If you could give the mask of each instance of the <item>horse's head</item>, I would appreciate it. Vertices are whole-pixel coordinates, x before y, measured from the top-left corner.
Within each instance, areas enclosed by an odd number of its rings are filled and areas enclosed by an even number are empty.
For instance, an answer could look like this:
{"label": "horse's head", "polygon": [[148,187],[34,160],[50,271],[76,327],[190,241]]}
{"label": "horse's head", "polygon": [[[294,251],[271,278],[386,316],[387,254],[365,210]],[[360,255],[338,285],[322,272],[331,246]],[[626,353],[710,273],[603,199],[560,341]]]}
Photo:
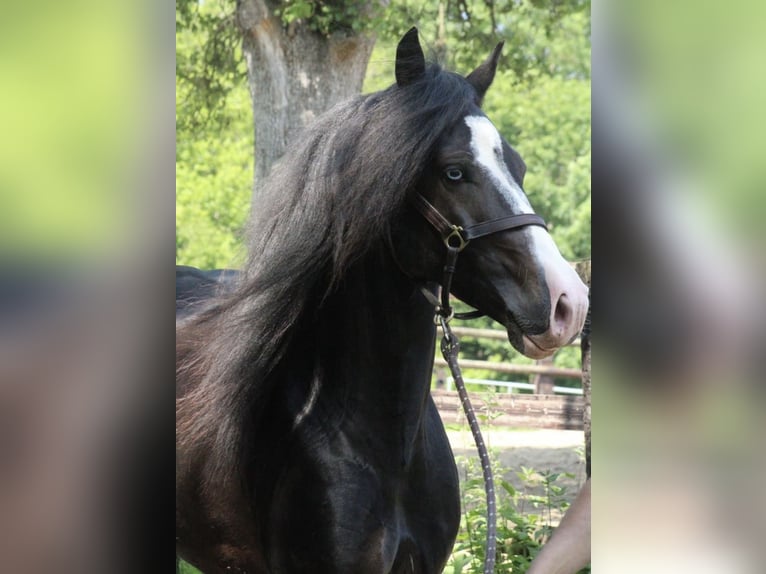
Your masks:
{"label": "horse's head", "polygon": [[[462,81],[470,86],[471,99],[442,133],[413,195],[421,195],[447,223],[476,231],[459,256],[452,284],[453,294],[505,326],[512,345],[526,356],[540,358],[547,356],[576,337],[582,328],[588,306],[588,289],[560,253],[547,230],[531,216],[512,228],[503,224],[476,227],[483,223],[534,212],[522,188],[525,165],[518,153],[506,142],[479,106],[493,79],[502,44],[498,45],[488,59]],[[419,213],[414,209],[407,209],[407,225],[402,227],[394,244],[398,259],[408,275],[419,280],[441,282],[446,250],[443,233],[438,230],[440,223],[427,220],[420,205]],[[397,52],[396,77],[399,88],[413,87],[427,71],[415,28],[401,39]]]}

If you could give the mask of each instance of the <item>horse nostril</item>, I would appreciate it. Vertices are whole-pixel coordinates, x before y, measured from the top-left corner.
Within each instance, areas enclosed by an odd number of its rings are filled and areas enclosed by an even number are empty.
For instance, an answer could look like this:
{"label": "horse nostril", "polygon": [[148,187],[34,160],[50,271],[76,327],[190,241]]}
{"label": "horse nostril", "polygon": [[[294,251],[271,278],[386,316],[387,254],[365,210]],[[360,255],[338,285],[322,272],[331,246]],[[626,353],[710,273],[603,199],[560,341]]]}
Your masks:
{"label": "horse nostril", "polygon": [[557,325],[566,326],[572,319],[573,310],[570,301],[566,294],[562,294],[558,299],[554,313],[554,324]]}

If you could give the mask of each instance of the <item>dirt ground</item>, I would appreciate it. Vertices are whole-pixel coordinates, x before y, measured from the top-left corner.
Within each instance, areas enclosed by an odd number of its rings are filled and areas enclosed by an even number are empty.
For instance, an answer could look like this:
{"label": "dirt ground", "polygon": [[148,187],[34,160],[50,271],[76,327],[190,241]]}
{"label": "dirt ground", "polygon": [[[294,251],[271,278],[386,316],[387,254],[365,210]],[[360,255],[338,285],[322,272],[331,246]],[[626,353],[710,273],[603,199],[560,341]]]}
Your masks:
{"label": "dirt ground", "polygon": [[[566,499],[571,503],[585,479],[584,436],[582,431],[538,429],[532,430],[515,430],[500,428],[482,429],[482,434],[489,449],[497,454],[501,467],[505,469],[504,478],[518,488],[522,486],[521,480],[515,474],[523,466],[541,472],[547,471],[574,474],[574,480],[562,475],[555,483],[566,488]],[[448,430],[447,433],[458,463],[458,468],[462,479],[464,475],[460,462],[461,457],[471,457],[479,459],[470,430],[466,426],[465,430]],[[556,512],[552,517],[554,525],[558,523],[560,516]],[[542,487],[530,490],[536,494],[543,494]]]}

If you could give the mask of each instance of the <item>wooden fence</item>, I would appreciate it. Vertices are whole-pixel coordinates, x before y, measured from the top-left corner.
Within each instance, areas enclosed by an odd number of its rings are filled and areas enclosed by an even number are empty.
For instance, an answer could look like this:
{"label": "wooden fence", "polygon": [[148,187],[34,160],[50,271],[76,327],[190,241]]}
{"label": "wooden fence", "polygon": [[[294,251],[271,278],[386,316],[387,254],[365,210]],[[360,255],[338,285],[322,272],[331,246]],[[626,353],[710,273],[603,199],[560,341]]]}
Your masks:
{"label": "wooden fence", "polygon": [[[470,400],[478,416],[488,417],[492,425],[499,426],[572,430],[583,430],[584,397],[575,395],[509,394],[505,393],[469,393]],[[444,424],[464,423],[465,417],[457,392],[435,389],[432,395]]]}
{"label": "wooden fence", "polygon": [[[461,359],[460,364],[463,369],[481,369],[512,374],[534,374],[536,394],[497,393],[489,390],[483,393],[468,393],[476,413],[490,417],[491,424],[515,427],[586,430],[586,456],[589,461],[590,441],[590,348],[589,343],[583,348],[584,354],[583,369],[562,368],[543,363],[525,365]],[[466,421],[456,391],[433,389],[432,394],[444,424]],[[499,340],[508,340],[505,331],[492,329],[480,329],[453,325],[453,332],[459,337],[470,337]],[[553,377],[566,377],[582,380],[584,395],[553,395]],[[591,282],[591,261],[587,260],[573,265],[588,287]],[[437,350],[434,367],[447,371],[447,365]],[[579,339],[570,344],[580,347],[582,343]]]}
{"label": "wooden fence", "polygon": [[[510,374],[536,374],[554,377],[565,377],[581,379],[582,375],[581,370],[577,369],[563,368],[545,365],[535,364],[515,364],[478,360],[460,359],[460,366],[464,369],[481,369]],[[447,367],[447,364],[441,356],[436,356],[434,365],[438,367]]]}

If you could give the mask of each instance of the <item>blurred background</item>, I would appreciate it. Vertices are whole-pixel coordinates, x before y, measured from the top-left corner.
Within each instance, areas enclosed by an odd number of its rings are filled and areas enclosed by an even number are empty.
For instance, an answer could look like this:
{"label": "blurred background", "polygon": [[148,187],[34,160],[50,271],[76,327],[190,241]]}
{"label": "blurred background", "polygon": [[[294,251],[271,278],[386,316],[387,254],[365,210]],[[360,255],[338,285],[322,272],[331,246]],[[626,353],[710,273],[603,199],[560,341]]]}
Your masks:
{"label": "blurred background", "polygon": [[766,76],[758,63],[766,47],[757,22],[764,22],[764,7],[754,2],[651,2],[593,3],[593,191],[596,286],[593,339],[593,572],[761,572],[765,563],[760,539],[766,527],[762,486],[766,464],[760,438],[764,429],[763,359],[764,311],[760,302],[764,273],[762,217],[766,168],[759,156],[763,146],[763,98]]}
{"label": "blurred background", "polygon": [[[0,33],[0,571],[23,573],[54,572],[132,572],[171,571],[175,557],[165,541],[172,536],[173,486],[173,373],[174,59],[173,8],[156,3],[44,2],[35,4],[13,3],[3,7]],[[157,535],[164,522],[167,516],[167,534]]]}

